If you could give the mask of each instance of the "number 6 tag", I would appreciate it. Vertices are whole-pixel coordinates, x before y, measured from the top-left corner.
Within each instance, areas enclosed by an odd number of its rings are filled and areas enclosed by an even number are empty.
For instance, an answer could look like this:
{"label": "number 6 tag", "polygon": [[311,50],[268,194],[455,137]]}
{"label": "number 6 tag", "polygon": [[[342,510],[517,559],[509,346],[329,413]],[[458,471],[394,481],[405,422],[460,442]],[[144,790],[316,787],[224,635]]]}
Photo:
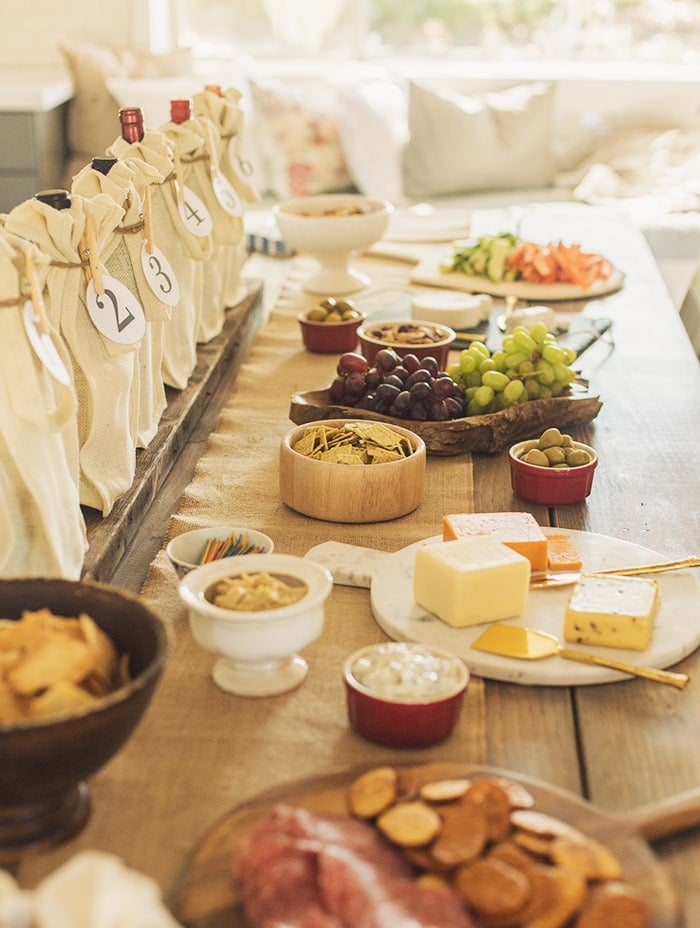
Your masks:
{"label": "number 6 tag", "polygon": [[93,279],[88,283],[86,295],[87,308],[93,324],[105,337],[119,344],[131,345],[140,342],[146,331],[146,321],[144,311],[136,296],[119,280],[103,273],[104,294],[97,294]]}

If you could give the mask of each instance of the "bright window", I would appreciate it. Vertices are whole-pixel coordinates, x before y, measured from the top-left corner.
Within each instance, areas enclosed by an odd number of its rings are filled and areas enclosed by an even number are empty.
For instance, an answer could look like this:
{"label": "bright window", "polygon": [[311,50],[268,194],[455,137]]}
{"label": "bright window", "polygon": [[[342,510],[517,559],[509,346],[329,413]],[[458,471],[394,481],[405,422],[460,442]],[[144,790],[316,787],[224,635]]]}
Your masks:
{"label": "bright window", "polygon": [[522,60],[562,59],[665,62],[700,64],[700,0],[177,0],[179,41],[192,45],[202,56],[243,52],[259,56],[279,56],[317,53],[372,58],[402,56],[475,60],[504,58]]}

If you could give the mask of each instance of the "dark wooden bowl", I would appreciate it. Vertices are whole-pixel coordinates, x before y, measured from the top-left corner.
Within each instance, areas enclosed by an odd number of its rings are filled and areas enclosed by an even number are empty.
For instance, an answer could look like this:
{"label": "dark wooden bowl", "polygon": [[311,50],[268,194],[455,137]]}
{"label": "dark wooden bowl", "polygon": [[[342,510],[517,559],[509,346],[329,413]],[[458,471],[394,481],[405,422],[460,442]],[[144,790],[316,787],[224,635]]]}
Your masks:
{"label": "dark wooden bowl", "polygon": [[71,617],[85,611],[113,641],[119,654],[128,653],[131,681],[80,713],[52,720],[0,724],[0,864],[13,861],[28,851],[61,843],[76,834],[89,818],[90,802],[86,779],[106,764],[129,738],[147,708],[164,667],[168,649],[168,631],[158,616],[130,593],[102,584],[54,579],[0,580],[0,619],[19,619],[24,611],[47,607],[57,615]]}

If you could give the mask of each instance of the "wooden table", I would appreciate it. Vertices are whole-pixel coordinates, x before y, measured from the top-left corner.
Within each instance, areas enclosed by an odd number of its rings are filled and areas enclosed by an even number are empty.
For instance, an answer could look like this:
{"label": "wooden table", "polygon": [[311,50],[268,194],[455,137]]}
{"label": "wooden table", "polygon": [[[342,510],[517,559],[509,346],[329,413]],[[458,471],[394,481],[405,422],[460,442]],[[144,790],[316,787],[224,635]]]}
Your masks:
{"label": "wooden table", "polygon": [[[21,882],[29,887],[82,847],[111,851],[158,880],[167,899],[176,893],[189,853],[209,827],[239,802],[268,786],[290,783],[298,777],[324,773],[358,762],[417,762],[437,758],[484,763],[529,775],[587,798],[604,810],[625,811],[697,787],[700,781],[700,651],[677,666],[692,677],[684,692],[642,680],[568,688],[476,681],[458,732],[447,744],[424,752],[389,751],[363,742],[346,730],[338,666],[348,648],[384,638],[373,620],[366,591],[337,588],[332,593],[324,636],[308,650],[313,669],[303,687],[293,694],[268,700],[244,700],[218,693],[208,676],[211,660],[192,643],[174,589],[163,594],[178,635],[163,682],[145,721],[123,751],[92,780],[93,816],[83,834],[64,847],[26,859],[18,871]],[[700,368],[644,239],[624,218],[612,212],[550,205],[525,209],[520,234],[540,241],[562,238],[607,255],[627,275],[624,289],[600,301],[595,310],[613,319],[614,350],[603,342],[586,352],[584,372],[605,403],[599,417],[575,436],[595,445],[601,460],[588,502],[555,510],[526,505],[511,494],[506,455],[462,457],[461,468],[471,468],[477,512],[529,508],[541,524],[597,532],[649,547],[669,558],[698,553],[700,546],[699,502]],[[700,833],[696,830],[658,844],[656,850],[683,901],[687,928],[700,927]],[[382,526],[361,531],[318,523],[317,538],[382,544]],[[437,512],[447,491],[444,480],[455,462],[429,461],[426,495]],[[278,424],[285,424],[287,399],[272,389],[266,402],[277,405]],[[475,229],[498,226],[504,215],[486,213],[474,215]],[[279,514],[274,483],[269,488],[269,518]],[[292,532],[279,548],[303,554]],[[402,522],[408,544],[412,541],[410,517]]]}

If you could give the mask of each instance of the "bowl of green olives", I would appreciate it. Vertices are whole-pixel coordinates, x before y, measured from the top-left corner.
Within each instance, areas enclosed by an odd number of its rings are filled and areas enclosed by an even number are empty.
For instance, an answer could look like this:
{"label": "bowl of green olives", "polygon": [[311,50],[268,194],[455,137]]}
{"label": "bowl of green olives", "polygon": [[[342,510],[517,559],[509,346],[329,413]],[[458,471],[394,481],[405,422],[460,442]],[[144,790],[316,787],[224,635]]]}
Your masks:
{"label": "bowl of green olives", "polygon": [[519,496],[528,501],[550,506],[573,504],[585,500],[591,492],[594,473],[599,458],[593,447],[573,440],[571,436],[552,426],[547,429],[537,438],[518,442],[509,448],[509,458],[512,490]]}
{"label": "bowl of green olives", "polygon": [[353,351],[357,344],[357,329],[366,317],[365,313],[361,312],[350,299],[337,299],[331,296],[324,299],[311,308],[298,314],[298,319],[301,329],[303,343],[307,350],[319,353],[342,353]]}

